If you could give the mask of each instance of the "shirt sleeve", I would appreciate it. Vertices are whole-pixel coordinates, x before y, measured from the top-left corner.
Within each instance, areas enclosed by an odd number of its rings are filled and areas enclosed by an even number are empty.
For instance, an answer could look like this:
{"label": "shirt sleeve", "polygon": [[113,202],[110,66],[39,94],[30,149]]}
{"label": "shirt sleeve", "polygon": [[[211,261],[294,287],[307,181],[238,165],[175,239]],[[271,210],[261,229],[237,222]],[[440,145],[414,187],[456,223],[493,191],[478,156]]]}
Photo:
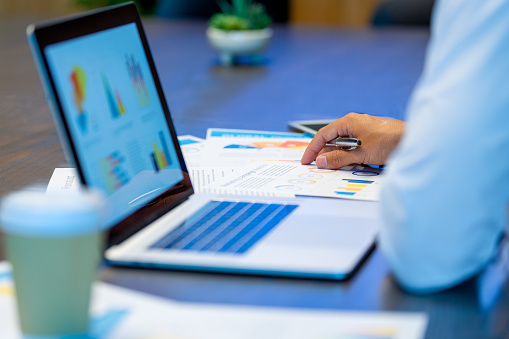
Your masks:
{"label": "shirt sleeve", "polygon": [[434,8],[431,36],[423,73],[409,103],[407,114],[407,128],[400,144],[391,157],[381,198],[381,212],[383,224],[379,237],[379,244],[398,281],[409,290],[427,292],[448,288],[470,277],[481,270],[491,258],[507,223],[506,209],[509,201],[509,1],[501,0],[470,1],[456,0],[439,1]]}

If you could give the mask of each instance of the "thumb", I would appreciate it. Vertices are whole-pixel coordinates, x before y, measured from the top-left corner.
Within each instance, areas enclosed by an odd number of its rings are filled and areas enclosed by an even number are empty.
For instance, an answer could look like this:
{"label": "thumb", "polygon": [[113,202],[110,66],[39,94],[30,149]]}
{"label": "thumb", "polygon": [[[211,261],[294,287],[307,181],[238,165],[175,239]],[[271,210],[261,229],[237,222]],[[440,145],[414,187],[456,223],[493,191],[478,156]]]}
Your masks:
{"label": "thumb", "polygon": [[336,151],[332,151],[320,154],[316,159],[316,164],[318,168],[331,169],[337,169],[348,165],[353,164],[358,162],[358,156],[352,151],[334,150]]}

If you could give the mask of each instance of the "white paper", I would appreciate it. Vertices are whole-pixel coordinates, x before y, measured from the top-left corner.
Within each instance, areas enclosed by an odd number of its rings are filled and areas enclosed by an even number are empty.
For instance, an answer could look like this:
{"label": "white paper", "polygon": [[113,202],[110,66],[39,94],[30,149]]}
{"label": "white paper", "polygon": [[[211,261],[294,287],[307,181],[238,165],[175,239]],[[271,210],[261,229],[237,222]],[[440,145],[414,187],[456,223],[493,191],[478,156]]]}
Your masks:
{"label": "white paper", "polygon": [[319,169],[314,165],[301,165],[299,161],[257,161],[237,171],[233,175],[207,187],[211,189],[246,190],[269,193],[284,192],[291,193],[297,196],[312,196],[374,201],[379,200],[379,194],[383,179],[381,170],[358,166],[348,166],[338,170]]}
{"label": "white paper", "polygon": [[206,140],[192,135],[183,135],[177,137],[180,145],[183,145],[195,143],[201,143],[205,141]]}
{"label": "white paper", "polygon": [[[257,190],[241,190],[237,189],[231,190],[219,188],[214,186],[210,188],[208,186],[215,183],[216,180],[222,180],[235,172],[235,168],[195,167],[193,168],[188,168],[191,181],[193,185],[193,189],[198,193],[206,193],[218,195],[237,195],[256,196],[293,198],[294,194],[290,192],[282,192],[278,191],[270,192],[265,192]],[[47,187],[46,192],[53,192],[67,190],[78,190],[81,185],[75,169],[73,168],[55,168],[54,172]]]}
{"label": "white paper", "polygon": [[210,128],[207,131],[206,139],[209,140],[216,138],[265,138],[263,139],[272,138],[295,139],[306,139],[311,138],[307,135],[302,133],[285,132],[252,130],[234,129]]}
{"label": "white paper", "polygon": [[181,148],[186,165],[188,168],[195,167],[208,166],[204,162],[203,152],[204,144],[205,140],[191,135],[178,136],[180,148]]}
{"label": "white paper", "polygon": [[202,192],[205,187],[225,178],[232,174],[236,170],[233,168],[224,168],[202,167],[195,167],[193,168],[188,168],[190,177],[193,187],[196,192]]}
{"label": "white paper", "polygon": [[[224,189],[214,185],[216,181],[221,181],[234,173],[235,168],[230,168],[222,167],[218,168],[208,167],[194,167],[188,169],[190,178],[194,191],[198,193],[206,193],[218,195],[243,195],[247,196],[280,197],[292,198],[296,196],[291,192],[274,191],[266,192],[258,190],[238,189]],[[47,187],[46,192],[53,192],[65,190],[78,190],[81,185],[75,169],[73,168],[55,168],[54,172]],[[210,184],[214,186],[209,188]]]}
{"label": "white paper", "polygon": [[303,134],[278,132],[251,131],[239,130],[209,129],[207,133],[207,140],[204,146],[204,162],[210,166],[219,167],[241,167],[249,164],[254,160],[300,160],[311,139]]}
{"label": "white paper", "polygon": [[[311,139],[295,133],[288,133],[219,129],[209,129],[206,142],[202,139],[188,135],[179,137],[179,141],[188,169],[191,181],[196,192],[227,195],[271,196],[292,197],[296,195],[342,198],[362,200],[378,200],[380,187],[383,180],[380,170],[356,166],[345,167],[340,170],[320,170],[312,165],[300,165],[300,158]],[[47,192],[69,189],[79,189],[80,185],[75,169],[56,168],[47,188]],[[264,165],[262,174],[259,167],[261,163],[255,159],[272,160]],[[295,139],[281,139],[286,135]]]}
{"label": "white paper", "polygon": [[[255,339],[263,338],[268,339],[327,339],[332,338],[365,339],[420,339],[424,337],[428,317],[422,313],[380,312],[354,312],[277,308],[191,304],[173,301],[125,289],[101,282],[94,283],[91,312],[91,337],[97,339]],[[0,314],[2,339],[22,339],[18,327],[14,294],[8,266],[0,262]]]}
{"label": "white paper", "polygon": [[62,191],[76,191],[80,189],[81,183],[75,168],[55,168],[46,190],[47,193],[52,193]]}
{"label": "white paper", "polygon": [[275,191],[271,192],[267,192],[258,190],[240,189],[234,189],[232,190],[219,188],[214,183],[226,180],[234,175],[235,168],[219,167],[220,168],[206,167],[196,167],[189,169],[190,178],[195,192],[212,194],[217,195],[253,196],[260,197],[276,197],[295,198],[294,194],[290,192]]}

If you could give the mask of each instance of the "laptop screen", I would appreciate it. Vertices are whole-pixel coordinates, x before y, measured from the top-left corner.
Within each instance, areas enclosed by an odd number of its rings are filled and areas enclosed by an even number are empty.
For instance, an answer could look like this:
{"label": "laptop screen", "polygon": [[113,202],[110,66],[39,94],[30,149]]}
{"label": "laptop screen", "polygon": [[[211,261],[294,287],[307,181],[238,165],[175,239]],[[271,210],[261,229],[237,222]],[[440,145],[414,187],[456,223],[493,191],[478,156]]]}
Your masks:
{"label": "laptop screen", "polygon": [[[63,23],[68,29],[77,26],[80,33],[43,46],[39,43],[62,118],[79,172],[87,186],[102,190],[108,196],[109,208],[107,226],[114,225],[146,206],[153,206],[155,199],[162,197],[164,192],[173,191],[184,183],[190,187],[182,157],[168,112],[150,55],[143,42],[136,21],[102,29],[95,28],[89,34],[83,34],[83,26],[88,18],[84,17],[78,20]],[[44,29],[40,29],[39,35],[43,37]]]}

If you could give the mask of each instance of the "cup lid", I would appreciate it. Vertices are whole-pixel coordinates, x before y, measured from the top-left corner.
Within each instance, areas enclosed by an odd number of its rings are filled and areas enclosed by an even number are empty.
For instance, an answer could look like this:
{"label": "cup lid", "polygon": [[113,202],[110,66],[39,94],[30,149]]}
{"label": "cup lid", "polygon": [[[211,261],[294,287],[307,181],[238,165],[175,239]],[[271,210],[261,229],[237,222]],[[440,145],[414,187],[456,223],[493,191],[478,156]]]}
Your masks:
{"label": "cup lid", "polygon": [[87,234],[99,230],[101,225],[104,206],[104,201],[99,193],[94,191],[77,191],[57,193],[47,193],[41,190],[22,190],[11,193],[4,197],[0,203],[0,226],[4,232],[23,235],[49,237],[61,237]]}

